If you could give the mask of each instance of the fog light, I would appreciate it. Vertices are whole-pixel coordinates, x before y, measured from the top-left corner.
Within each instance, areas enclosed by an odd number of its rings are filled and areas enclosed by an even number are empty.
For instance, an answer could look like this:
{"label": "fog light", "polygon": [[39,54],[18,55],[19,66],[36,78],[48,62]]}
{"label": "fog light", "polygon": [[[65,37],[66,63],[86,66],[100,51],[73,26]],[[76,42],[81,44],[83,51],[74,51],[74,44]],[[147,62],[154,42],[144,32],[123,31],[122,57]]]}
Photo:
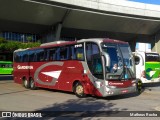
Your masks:
{"label": "fog light", "polygon": [[132,86],[136,86],[136,83],[133,83]]}

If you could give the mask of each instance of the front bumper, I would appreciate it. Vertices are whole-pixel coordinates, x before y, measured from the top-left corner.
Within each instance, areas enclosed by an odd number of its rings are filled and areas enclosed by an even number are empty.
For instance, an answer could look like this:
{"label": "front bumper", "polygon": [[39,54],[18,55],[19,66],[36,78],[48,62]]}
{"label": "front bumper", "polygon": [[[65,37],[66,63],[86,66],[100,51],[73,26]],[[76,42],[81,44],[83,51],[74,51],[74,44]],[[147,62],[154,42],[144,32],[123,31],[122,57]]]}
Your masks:
{"label": "front bumper", "polygon": [[103,96],[103,97],[110,96],[120,95],[132,93],[137,92],[137,87],[135,86],[130,86],[132,87],[122,88],[107,88],[106,86],[106,90]]}

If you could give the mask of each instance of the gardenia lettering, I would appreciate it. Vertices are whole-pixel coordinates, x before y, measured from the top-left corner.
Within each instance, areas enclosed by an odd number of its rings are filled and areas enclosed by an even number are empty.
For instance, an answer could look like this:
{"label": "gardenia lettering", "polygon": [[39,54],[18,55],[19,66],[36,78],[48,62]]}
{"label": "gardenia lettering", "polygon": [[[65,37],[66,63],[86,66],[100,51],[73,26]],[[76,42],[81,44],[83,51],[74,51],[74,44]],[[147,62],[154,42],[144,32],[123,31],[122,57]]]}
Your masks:
{"label": "gardenia lettering", "polygon": [[18,69],[33,69],[33,66],[22,66],[18,65],[17,68]]}
{"label": "gardenia lettering", "polygon": [[115,83],[109,82],[109,85],[123,85],[123,83]]}

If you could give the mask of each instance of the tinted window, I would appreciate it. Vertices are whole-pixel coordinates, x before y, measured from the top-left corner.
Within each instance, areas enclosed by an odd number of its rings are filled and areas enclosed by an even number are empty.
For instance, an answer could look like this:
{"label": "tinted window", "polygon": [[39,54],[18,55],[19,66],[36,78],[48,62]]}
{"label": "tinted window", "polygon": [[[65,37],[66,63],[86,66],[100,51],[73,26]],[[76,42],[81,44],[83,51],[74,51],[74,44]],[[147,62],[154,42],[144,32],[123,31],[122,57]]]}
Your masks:
{"label": "tinted window", "polygon": [[0,63],[0,68],[12,68],[12,64],[10,63]]}
{"label": "tinted window", "polygon": [[76,44],[78,45],[74,45],[74,52],[76,53],[73,53],[77,56],[75,56],[77,60],[84,60],[84,49],[83,44]]}
{"label": "tinted window", "polygon": [[49,53],[48,51],[49,56],[49,60],[52,61],[52,60],[56,60],[56,48],[50,48],[48,49]]}
{"label": "tinted window", "polygon": [[99,48],[97,44],[93,43],[87,43],[86,46],[86,51],[87,63],[89,68],[91,72],[96,78],[103,79],[103,70],[101,58]]}
{"label": "tinted window", "polygon": [[37,59],[36,60],[37,62],[42,61],[44,61],[44,49],[37,49],[36,52],[36,57]]}
{"label": "tinted window", "polygon": [[34,50],[30,50],[29,53],[29,61],[32,62],[36,61],[36,54]]}
{"label": "tinted window", "polygon": [[28,51],[22,51],[18,52],[15,52],[14,55],[14,61],[19,62],[27,62],[28,60]]}
{"label": "tinted window", "polygon": [[48,61],[49,59],[49,49],[44,49],[44,61]]}
{"label": "tinted window", "polygon": [[24,51],[23,53],[22,51],[22,62],[28,62],[28,51]]}
{"label": "tinted window", "polygon": [[19,62],[19,54],[16,52],[15,51],[13,58],[14,56],[14,61],[17,62]]}
{"label": "tinted window", "polygon": [[60,60],[68,60],[68,57],[69,47],[65,46],[63,47],[61,47],[60,50]]}
{"label": "tinted window", "polygon": [[51,48],[47,48],[43,49],[44,48],[38,49],[30,50],[15,52],[14,55],[14,61],[19,62],[28,62],[26,61],[35,62],[47,61],[66,60],[84,60],[84,49],[83,44],[77,44],[75,45],[70,45],[58,47]]}

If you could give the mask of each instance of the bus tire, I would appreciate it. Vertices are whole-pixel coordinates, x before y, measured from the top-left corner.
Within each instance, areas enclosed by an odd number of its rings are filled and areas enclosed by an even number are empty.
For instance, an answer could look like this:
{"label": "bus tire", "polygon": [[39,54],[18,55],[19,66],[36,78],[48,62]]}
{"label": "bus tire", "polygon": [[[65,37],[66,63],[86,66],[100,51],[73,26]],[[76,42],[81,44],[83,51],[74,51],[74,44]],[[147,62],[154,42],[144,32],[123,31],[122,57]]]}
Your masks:
{"label": "bus tire", "polygon": [[28,89],[30,85],[29,86],[29,82],[25,77],[23,80],[23,86]]}
{"label": "bus tire", "polygon": [[77,82],[74,86],[74,92],[77,97],[82,98],[86,96],[84,92],[84,88],[82,84],[79,82]]}
{"label": "bus tire", "polygon": [[33,79],[31,79],[29,83],[30,84],[30,88],[31,90],[35,90],[37,87],[36,88],[35,83]]}

